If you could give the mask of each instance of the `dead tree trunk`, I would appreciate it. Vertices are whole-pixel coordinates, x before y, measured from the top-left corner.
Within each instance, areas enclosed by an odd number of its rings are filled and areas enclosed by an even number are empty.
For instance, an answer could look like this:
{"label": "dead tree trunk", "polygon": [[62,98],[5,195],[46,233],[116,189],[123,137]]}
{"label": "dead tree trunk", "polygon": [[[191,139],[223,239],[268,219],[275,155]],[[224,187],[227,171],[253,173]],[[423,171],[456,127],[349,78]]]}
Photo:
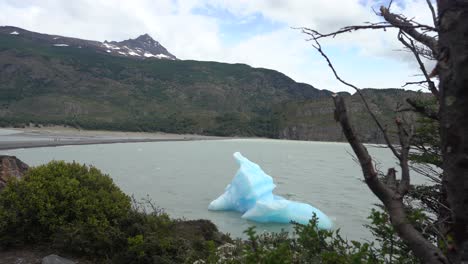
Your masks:
{"label": "dead tree trunk", "polygon": [[439,24],[439,42],[438,71],[440,79],[440,129],[444,172],[443,177],[443,184],[446,189],[448,201],[452,210],[454,223],[452,233],[456,245],[449,253],[454,263],[468,263],[468,257],[468,0],[438,0]]}
{"label": "dead tree trunk", "polygon": [[[369,113],[383,134],[386,135],[386,131],[369,108],[358,87],[340,78],[329,59],[323,51],[318,40],[357,30],[395,28],[399,29],[398,38],[407,49],[413,52],[426,80],[416,83],[425,83],[440,103],[439,115],[427,111],[428,109],[420,108],[419,111],[434,119],[439,121],[441,145],[443,174],[442,187],[451,211],[452,221],[448,224],[450,228],[449,235],[452,239],[444,237],[444,241],[453,241],[447,248],[450,263],[468,263],[468,0],[437,0],[438,10],[437,16],[432,0],[426,0],[433,17],[434,27],[418,23],[413,20],[390,11],[391,3],[386,7],[381,7],[381,15],[386,21],[357,26],[349,26],[331,33],[323,34],[315,30],[307,28],[301,28],[315,43],[314,47],[325,58],[337,79],[343,84],[356,90],[361,97]],[[342,126],[345,134],[360,162],[367,184],[384,204],[391,217],[392,223],[400,236],[424,263],[448,263],[447,259],[437,247],[421,237],[412,227],[408,226],[402,205],[402,197],[407,193],[409,184],[407,137],[404,133],[399,133],[401,152],[394,147],[389,140],[385,137],[388,146],[399,160],[402,171],[400,186],[392,186],[392,174],[386,176],[391,180],[387,182],[379,181],[373,168],[372,161],[365,148],[354,134],[347,117],[343,101],[339,96],[335,98],[336,110],[335,116]],[[420,57],[432,59],[436,58],[438,62],[437,67],[429,75]],[[436,73],[440,79],[439,90],[431,79]]]}
{"label": "dead tree trunk", "polygon": [[[356,155],[361,167],[365,181],[370,189],[380,200],[388,211],[391,218],[392,225],[400,236],[414,252],[415,256],[419,258],[423,263],[438,264],[447,264],[448,262],[441,250],[423,237],[408,220],[403,202],[403,196],[407,193],[409,186],[409,173],[407,157],[409,150],[404,134],[400,132],[400,137],[402,149],[399,155],[402,172],[401,182],[397,183],[394,169],[389,169],[384,182],[379,178],[371,157],[365,147],[356,135],[352,127],[347,114],[345,103],[342,97],[337,95],[334,97],[335,109],[335,117],[342,127],[344,134]],[[396,121],[400,131],[402,126]]]}

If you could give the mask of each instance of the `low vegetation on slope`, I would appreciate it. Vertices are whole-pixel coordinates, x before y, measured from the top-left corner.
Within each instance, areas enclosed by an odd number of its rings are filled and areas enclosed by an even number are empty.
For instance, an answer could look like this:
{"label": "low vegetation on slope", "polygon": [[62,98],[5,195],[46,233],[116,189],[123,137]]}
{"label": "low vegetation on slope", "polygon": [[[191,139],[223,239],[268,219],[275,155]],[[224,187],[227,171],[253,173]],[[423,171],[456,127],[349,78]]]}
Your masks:
{"label": "low vegetation on slope", "polygon": [[[272,70],[252,68],[242,64],[228,64],[212,62],[153,60],[139,60],[110,56],[84,48],[58,47],[38,43],[12,35],[0,35],[0,99],[3,124],[25,122],[66,124],[89,128],[147,131],[159,130],[169,132],[256,135],[272,135],[273,128],[264,126],[271,123],[271,110],[273,105],[289,100],[308,99],[330,94],[326,91],[320,91],[308,85],[297,83],[283,74]],[[233,129],[227,123],[239,122]]]}
{"label": "low vegetation on slope", "polygon": [[[175,133],[192,133],[227,136],[253,136],[308,140],[344,141],[340,129],[333,120],[333,106],[329,91],[316,89],[310,85],[297,83],[283,74],[272,70],[251,67],[247,65],[210,62],[153,59],[143,60],[112,56],[84,47],[58,47],[24,38],[19,35],[0,34],[0,126],[19,126],[31,123],[67,125],[87,129],[134,131],[159,131]],[[379,117],[387,121],[391,120],[392,110],[407,97],[415,97],[417,93],[395,90],[367,90],[366,95]],[[369,119],[362,107],[360,99],[354,95],[349,97],[353,114],[358,124],[368,124]],[[366,125],[357,129],[367,141],[379,142],[379,134],[376,129]]]}

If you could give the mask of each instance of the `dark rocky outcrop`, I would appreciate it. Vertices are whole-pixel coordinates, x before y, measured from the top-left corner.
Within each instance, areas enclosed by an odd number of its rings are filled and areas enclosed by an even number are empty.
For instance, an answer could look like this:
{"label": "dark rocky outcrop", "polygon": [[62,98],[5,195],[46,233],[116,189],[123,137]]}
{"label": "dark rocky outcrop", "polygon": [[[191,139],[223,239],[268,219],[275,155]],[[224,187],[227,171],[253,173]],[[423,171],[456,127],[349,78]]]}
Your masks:
{"label": "dark rocky outcrop", "polygon": [[28,170],[29,166],[14,156],[0,155],[0,190],[4,188],[6,184],[8,178],[11,177],[22,178],[25,172]]}
{"label": "dark rocky outcrop", "polygon": [[[288,102],[284,104],[281,110],[282,114],[282,119],[280,122],[279,138],[286,139],[321,141],[346,141],[341,128],[334,118],[334,112],[335,108],[331,96],[297,102]],[[365,89],[361,91],[366,99],[372,112],[376,115],[380,122],[388,126],[389,135],[392,140],[396,141],[396,134],[394,122],[397,107],[410,108],[405,99],[410,98],[414,100],[427,100],[431,99],[431,95],[427,93],[422,93],[410,91],[406,91],[402,89]],[[366,109],[360,97],[357,93],[351,95],[347,93],[338,93],[345,99],[351,122],[361,140],[367,143],[385,143],[384,139],[380,131]],[[415,115],[410,112],[405,112],[406,117],[414,119]]]}
{"label": "dark rocky outcrop", "polygon": [[213,241],[217,244],[223,244],[227,242],[232,242],[230,237],[220,232],[214,223],[209,220],[199,219],[201,220],[192,220],[176,221],[174,231],[177,237],[181,237],[188,241]]}

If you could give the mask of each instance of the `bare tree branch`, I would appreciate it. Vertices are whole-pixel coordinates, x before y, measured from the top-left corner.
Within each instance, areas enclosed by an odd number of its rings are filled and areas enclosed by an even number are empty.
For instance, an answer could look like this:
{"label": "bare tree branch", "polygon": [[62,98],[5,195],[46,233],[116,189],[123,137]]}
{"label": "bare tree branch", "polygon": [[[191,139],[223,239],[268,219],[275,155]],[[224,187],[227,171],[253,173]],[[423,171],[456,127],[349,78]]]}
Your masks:
{"label": "bare tree branch", "polygon": [[420,85],[429,83],[426,81],[428,80],[423,80],[425,81],[408,82],[407,82],[403,85],[401,86],[404,87],[411,85]]}
{"label": "bare tree branch", "polygon": [[360,25],[350,26],[344,27],[337,31],[323,34],[313,29],[308,28],[304,27],[300,28],[301,29],[303,33],[310,35],[315,39],[319,39],[329,37],[334,37],[341,34],[361,30],[373,29],[372,30],[380,29],[395,28],[394,26],[388,24],[372,23],[373,24],[364,25]]}
{"label": "bare tree branch", "polygon": [[[365,30],[375,30],[382,29],[384,30],[392,28],[400,28],[400,27],[390,24],[386,22],[376,22],[372,23],[368,22],[367,24],[363,25],[359,25],[347,26],[340,29],[336,31],[329,33],[320,33],[319,31],[309,28],[305,27],[295,28],[293,29],[300,29],[304,33],[308,35],[312,36],[312,39],[319,39],[329,37],[335,37],[338,35],[345,33],[349,33],[354,31]],[[436,29],[432,27],[426,25],[418,24],[412,25],[407,23],[406,27],[413,29],[420,29],[428,31],[436,31]]]}
{"label": "bare tree branch", "polygon": [[343,98],[339,96],[334,95],[333,99],[335,103],[335,117],[337,122],[340,122],[344,133],[353,150],[357,157],[363,172],[364,178],[366,183],[369,187],[379,199],[383,200],[390,199],[394,196],[394,192],[387,188],[383,183],[379,181],[378,174],[375,169],[373,164],[372,159],[369,154],[366,147],[361,143],[355,134],[352,128],[348,117],[347,112]]}
{"label": "bare tree branch", "polygon": [[431,12],[433,21],[435,27],[438,28],[437,17],[434,6],[433,5],[431,1],[432,0],[426,0],[428,6]]}
{"label": "bare tree branch", "polygon": [[438,101],[440,96],[439,92],[434,83],[430,78],[430,77],[419,55],[420,54],[417,50],[413,40],[407,36],[401,31],[400,32],[398,36],[398,40],[403,44],[410,50],[412,51],[417,61],[420,68],[420,69],[425,77],[429,87],[429,89],[434,96],[435,96]]}
{"label": "bare tree branch", "polygon": [[385,181],[385,185],[386,185],[391,189],[394,191],[396,191],[397,187],[396,172],[394,168],[390,168],[387,173],[385,177],[384,176]]}
{"label": "bare tree branch", "polygon": [[398,128],[398,131],[401,149],[400,152],[401,157],[400,162],[400,166],[402,170],[401,175],[401,179],[400,183],[398,187],[398,192],[402,197],[407,193],[410,187],[410,174],[409,170],[408,159],[410,147],[410,140],[412,136],[412,132],[408,134],[404,129],[402,121],[398,117],[395,122]]}
{"label": "bare tree branch", "polygon": [[[447,260],[439,249],[423,237],[408,221],[403,202],[403,197],[400,193],[392,190],[393,180],[395,177],[395,169],[389,169],[386,178],[391,185],[389,186],[380,181],[372,163],[372,159],[369,154],[366,148],[357,137],[350,123],[343,98],[335,94],[333,98],[335,106],[335,115],[336,121],[340,123],[344,133],[359,161],[365,181],[369,188],[381,201],[389,213],[391,220],[393,226],[399,235],[410,247],[418,258],[425,263],[449,264]],[[403,183],[399,184],[405,192],[406,183],[403,177],[408,177],[409,182],[409,174],[406,176],[402,175],[402,179]]]}
{"label": "bare tree branch", "polygon": [[334,74],[335,78],[345,85],[352,88],[357,92],[364,104],[367,111],[371,116],[373,120],[376,124],[383,135],[387,146],[388,146],[396,158],[397,157],[400,161],[401,157],[398,152],[392,144],[388,135],[385,128],[383,126],[372,111],[371,111],[370,107],[362,93],[360,89],[354,85],[348,82],[347,82],[340,77],[334,67],[327,55],[326,55],[322,49],[320,44],[317,39],[314,39],[316,44],[317,45],[312,45],[324,58],[327,62],[329,67],[330,67]]}
{"label": "bare tree branch", "polygon": [[[436,58],[438,53],[438,48],[437,39],[435,38],[419,32],[415,29],[414,25],[407,19],[400,15],[395,14],[391,13],[388,9],[382,6],[380,10],[382,15],[387,22],[403,31],[414,39],[428,47],[432,52]],[[434,31],[438,31],[435,28]]]}

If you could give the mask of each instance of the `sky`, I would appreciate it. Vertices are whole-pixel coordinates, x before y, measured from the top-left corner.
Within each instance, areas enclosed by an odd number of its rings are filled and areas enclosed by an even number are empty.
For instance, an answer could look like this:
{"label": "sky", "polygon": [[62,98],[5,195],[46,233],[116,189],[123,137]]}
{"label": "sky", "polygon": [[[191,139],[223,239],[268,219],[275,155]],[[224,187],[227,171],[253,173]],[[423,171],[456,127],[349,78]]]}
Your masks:
{"label": "sky", "polygon": [[[324,60],[311,45],[306,36],[295,28],[302,27],[312,28],[324,33],[333,31],[347,25],[357,25],[366,22],[377,22],[382,20],[373,12],[389,0],[121,0],[0,0],[0,25],[15,26],[38,32],[102,41],[109,40],[120,41],[148,33],[181,60],[217,61],[231,63],[245,63],[255,67],[269,68],[282,72],[296,81],[310,84],[319,89],[325,89],[333,91],[353,91],[337,81]],[[413,58],[408,52],[402,51],[394,30],[371,30],[342,35],[322,41],[322,47],[334,64],[339,74],[346,80],[363,88],[369,87],[400,88],[406,81],[419,81],[423,79]],[[427,24],[432,25],[431,16],[425,0],[396,0],[392,6],[392,10]]]}

